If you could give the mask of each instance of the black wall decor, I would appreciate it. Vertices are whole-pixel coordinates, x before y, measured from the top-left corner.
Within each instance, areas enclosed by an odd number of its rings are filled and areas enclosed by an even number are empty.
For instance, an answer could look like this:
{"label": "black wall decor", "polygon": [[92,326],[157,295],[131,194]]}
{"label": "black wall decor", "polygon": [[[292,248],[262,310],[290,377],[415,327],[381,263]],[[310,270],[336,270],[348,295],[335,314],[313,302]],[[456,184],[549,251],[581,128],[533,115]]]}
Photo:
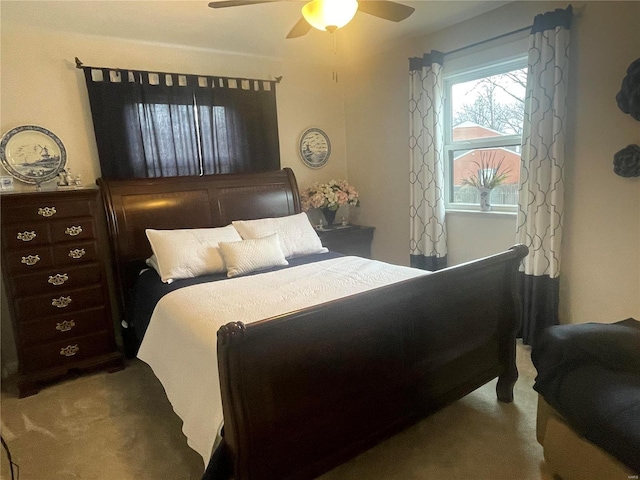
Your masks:
{"label": "black wall decor", "polygon": [[616,96],[616,100],[619,107],[623,112],[631,115],[636,120],[640,121],[640,57],[630,64],[627,70],[627,74],[622,81],[621,89]]}
{"label": "black wall decor", "polygon": [[631,144],[614,154],[614,172],[618,175],[624,177],[640,177],[640,145]]}

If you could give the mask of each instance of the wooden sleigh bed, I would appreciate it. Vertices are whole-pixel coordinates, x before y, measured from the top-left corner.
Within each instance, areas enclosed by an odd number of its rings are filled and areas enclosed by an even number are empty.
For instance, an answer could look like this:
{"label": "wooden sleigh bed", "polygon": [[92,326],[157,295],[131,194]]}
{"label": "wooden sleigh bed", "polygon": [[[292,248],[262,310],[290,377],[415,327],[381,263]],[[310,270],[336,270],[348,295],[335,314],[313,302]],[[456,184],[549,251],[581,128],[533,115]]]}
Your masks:
{"label": "wooden sleigh bed", "polygon": [[[519,305],[515,290],[515,275],[527,248],[519,245],[505,252],[436,272],[245,325],[242,317],[221,327],[217,333],[217,358],[224,424],[223,437],[210,461],[204,477],[215,478],[232,474],[235,479],[291,479],[314,478],[370,447],[422,417],[458,399],[497,377],[497,398],[505,403],[513,400],[513,387],[518,377],[515,361],[515,339],[519,323]],[[99,180],[108,219],[120,307],[124,317],[129,301],[129,292],[151,251],[144,229],[174,229],[220,227],[233,221],[286,216],[301,212],[298,188],[291,169],[259,174],[240,174],[136,180]]]}

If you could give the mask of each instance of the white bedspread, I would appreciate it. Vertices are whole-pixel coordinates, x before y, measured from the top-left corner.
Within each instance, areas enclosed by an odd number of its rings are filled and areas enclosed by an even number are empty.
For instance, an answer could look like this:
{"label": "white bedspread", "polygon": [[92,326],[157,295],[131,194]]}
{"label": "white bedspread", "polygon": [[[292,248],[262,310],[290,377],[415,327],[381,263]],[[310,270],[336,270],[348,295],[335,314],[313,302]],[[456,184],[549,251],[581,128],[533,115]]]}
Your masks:
{"label": "white bedspread", "polygon": [[342,257],[266,273],[187,287],[168,294],[158,301],[137,356],[149,365],[164,387],[168,398],[177,414],[183,421],[183,431],[190,446],[202,456],[206,467],[217,440],[223,418],[217,366],[216,333],[220,326],[233,321],[250,323],[429,273],[423,271],[356,257]]}

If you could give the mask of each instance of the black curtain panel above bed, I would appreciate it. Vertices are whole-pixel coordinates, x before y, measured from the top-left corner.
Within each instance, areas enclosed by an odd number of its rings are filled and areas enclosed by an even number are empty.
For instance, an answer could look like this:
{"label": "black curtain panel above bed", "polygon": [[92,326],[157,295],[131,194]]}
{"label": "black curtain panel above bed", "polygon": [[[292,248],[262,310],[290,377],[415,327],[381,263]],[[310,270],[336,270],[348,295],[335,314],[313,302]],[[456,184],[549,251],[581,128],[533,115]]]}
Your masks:
{"label": "black curtain panel above bed", "polygon": [[89,98],[101,168],[102,177],[119,179],[164,177],[277,170],[280,166],[275,81],[253,80],[101,68],[83,67]]}

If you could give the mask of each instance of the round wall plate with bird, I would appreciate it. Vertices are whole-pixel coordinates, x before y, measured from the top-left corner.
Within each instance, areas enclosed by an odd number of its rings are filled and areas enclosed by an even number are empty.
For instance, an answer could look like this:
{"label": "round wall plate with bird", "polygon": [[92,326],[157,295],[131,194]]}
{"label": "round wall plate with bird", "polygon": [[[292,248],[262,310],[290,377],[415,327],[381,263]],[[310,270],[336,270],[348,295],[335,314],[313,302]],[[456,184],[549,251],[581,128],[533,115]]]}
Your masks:
{"label": "round wall plate with bird", "polygon": [[299,145],[299,154],[304,164],[311,168],[315,169],[322,168],[328,161],[331,151],[331,144],[328,136],[322,129],[313,127],[304,131],[300,138]]}

